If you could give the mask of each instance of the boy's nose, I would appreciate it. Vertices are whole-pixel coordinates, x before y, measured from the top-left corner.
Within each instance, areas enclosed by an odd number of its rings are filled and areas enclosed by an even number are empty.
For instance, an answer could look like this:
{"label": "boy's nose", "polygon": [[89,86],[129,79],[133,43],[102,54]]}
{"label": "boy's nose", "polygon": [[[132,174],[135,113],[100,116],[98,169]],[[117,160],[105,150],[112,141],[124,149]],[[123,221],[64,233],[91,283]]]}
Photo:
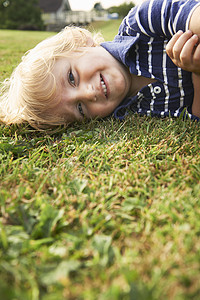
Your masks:
{"label": "boy's nose", "polygon": [[92,84],[87,84],[89,85],[86,85],[83,91],[83,97],[86,99],[84,100],[92,101],[96,101],[97,99],[94,87],[93,88]]}

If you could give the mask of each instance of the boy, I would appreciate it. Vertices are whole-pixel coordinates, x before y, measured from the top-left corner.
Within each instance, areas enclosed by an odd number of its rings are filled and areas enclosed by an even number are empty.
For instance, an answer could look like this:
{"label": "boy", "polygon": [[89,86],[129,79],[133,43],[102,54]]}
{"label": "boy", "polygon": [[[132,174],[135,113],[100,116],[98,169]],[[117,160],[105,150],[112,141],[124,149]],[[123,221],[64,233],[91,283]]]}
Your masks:
{"label": "boy", "polygon": [[[144,2],[139,6],[132,9],[123,21],[113,42],[105,42],[101,44],[85,30],[69,28],[57,35],[41,43],[32,50],[23,58],[22,62],[16,69],[9,80],[5,82],[2,88],[0,107],[0,120],[7,124],[27,121],[34,127],[40,129],[57,125],[70,123],[88,118],[104,117],[113,113],[116,118],[123,119],[129,110],[142,114],[161,117],[170,116],[179,116],[185,110],[188,116],[193,119],[200,117],[200,91],[199,86],[200,62],[200,47],[198,43],[198,34],[200,37],[200,3],[194,0],[150,0]],[[167,56],[166,49],[171,58]]]}

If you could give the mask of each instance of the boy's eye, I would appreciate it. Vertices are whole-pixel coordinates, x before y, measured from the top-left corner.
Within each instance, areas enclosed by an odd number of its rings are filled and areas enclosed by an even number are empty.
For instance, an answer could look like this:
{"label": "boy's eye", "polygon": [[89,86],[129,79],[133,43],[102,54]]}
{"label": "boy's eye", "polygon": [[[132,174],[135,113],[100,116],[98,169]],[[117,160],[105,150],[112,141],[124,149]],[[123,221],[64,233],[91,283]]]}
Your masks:
{"label": "boy's eye", "polygon": [[84,117],[84,112],[83,111],[82,104],[80,103],[78,103],[78,110],[82,117]]}
{"label": "boy's eye", "polygon": [[69,82],[70,84],[74,86],[75,84],[75,79],[73,74],[71,70],[70,71],[68,76]]}

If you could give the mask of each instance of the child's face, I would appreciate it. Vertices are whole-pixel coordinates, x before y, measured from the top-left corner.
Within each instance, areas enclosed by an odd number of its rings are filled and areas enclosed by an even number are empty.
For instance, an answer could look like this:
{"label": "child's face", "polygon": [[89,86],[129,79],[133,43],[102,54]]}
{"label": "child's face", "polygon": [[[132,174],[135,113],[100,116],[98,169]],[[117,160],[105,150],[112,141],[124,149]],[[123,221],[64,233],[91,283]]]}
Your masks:
{"label": "child's face", "polygon": [[81,120],[85,118],[105,117],[111,114],[124,98],[128,95],[131,84],[130,72],[108,52],[102,47],[88,47],[82,55],[73,54],[69,57],[59,58],[56,62],[53,71],[57,84],[58,96],[61,100],[53,112],[54,113],[65,118],[66,122],[72,122]]}

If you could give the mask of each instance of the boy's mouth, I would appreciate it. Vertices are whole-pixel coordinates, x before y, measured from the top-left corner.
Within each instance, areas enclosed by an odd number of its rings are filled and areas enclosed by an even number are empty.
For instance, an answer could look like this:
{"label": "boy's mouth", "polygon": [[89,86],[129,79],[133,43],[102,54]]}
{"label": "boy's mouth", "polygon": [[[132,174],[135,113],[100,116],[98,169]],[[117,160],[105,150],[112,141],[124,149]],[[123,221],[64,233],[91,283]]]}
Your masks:
{"label": "boy's mouth", "polygon": [[103,76],[100,74],[100,80],[101,78],[100,82],[101,80],[101,86],[104,94],[107,99],[108,94],[107,89],[107,87],[104,80]]}

